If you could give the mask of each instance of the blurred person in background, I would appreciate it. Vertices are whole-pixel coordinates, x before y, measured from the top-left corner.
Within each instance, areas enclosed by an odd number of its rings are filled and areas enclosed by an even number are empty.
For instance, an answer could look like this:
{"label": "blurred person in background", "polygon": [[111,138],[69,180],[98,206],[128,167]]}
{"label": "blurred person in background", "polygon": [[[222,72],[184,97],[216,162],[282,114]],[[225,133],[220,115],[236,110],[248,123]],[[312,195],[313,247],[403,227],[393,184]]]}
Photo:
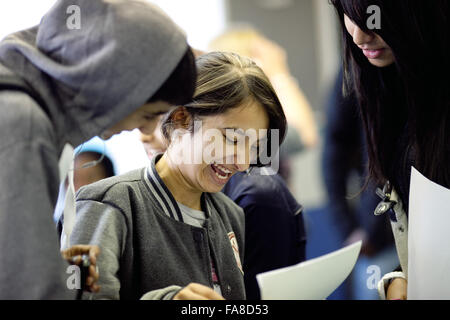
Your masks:
{"label": "blurred person in background", "polygon": [[[113,158],[105,145],[105,142],[97,137],[96,137],[79,146],[74,150],[75,156],[73,174],[74,192],[76,193],[81,187],[106,178],[114,176],[116,173],[115,166],[113,162]],[[63,231],[64,217],[63,213],[66,194],[69,184],[68,177],[60,184],[58,198],[53,218],[57,226],[57,230],[60,237],[63,236]]]}
{"label": "blurred person in background", "polygon": [[323,176],[328,198],[327,208],[334,224],[338,227],[340,234],[339,238],[343,239],[343,246],[361,240],[363,241],[360,255],[351,277],[347,282],[347,294],[350,299],[378,299],[376,287],[367,288],[367,282],[368,275],[367,270],[369,265],[377,265],[382,272],[387,272],[398,265],[394,242],[388,216],[376,217],[373,213],[380,200],[375,192],[375,187],[372,183],[365,187],[367,176],[367,150],[365,138],[356,98],[352,95],[344,98],[342,94],[342,70],[340,70],[327,101],[327,114],[325,128],[325,135],[322,159]]}
{"label": "blurred person in background", "polygon": [[317,146],[319,139],[317,126],[311,106],[305,95],[299,86],[297,81],[290,72],[287,59],[287,55],[284,49],[274,42],[270,40],[252,27],[243,26],[233,28],[212,40],[209,45],[209,50],[213,50],[231,52],[235,52],[240,55],[249,57],[257,63],[266,73],[275,89],[284,109],[289,125],[285,142],[281,147],[280,152],[280,168],[279,173],[289,184],[290,170],[291,165],[289,160],[292,155],[301,151],[305,148],[312,148]]}
{"label": "blurred person in background", "polygon": [[[75,168],[80,168],[75,170],[74,179],[75,193],[83,186],[88,185],[95,182],[115,175],[114,167],[112,161],[108,156],[104,156],[97,151],[84,151],[75,156]],[[88,165],[92,163],[95,163],[95,165]],[[95,162],[100,161],[97,163]]]}

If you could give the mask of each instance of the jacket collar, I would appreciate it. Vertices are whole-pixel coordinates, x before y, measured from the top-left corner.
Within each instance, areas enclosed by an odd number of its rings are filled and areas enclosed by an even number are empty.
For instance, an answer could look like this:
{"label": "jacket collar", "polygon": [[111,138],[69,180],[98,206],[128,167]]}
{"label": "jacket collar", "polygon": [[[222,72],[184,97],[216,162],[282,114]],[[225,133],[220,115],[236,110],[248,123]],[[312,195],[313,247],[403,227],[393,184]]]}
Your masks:
{"label": "jacket collar", "polygon": [[[162,156],[164,154],[160,153],[153,157],[149,166],[145,169],[144,174],[144,180],[149,189],[165,214],[171,218],[181,222],[185,222],[178,204],[174,198],[172,194],[163,181],[159,175],[156,169],[156,164]],[[206,214],[207,219],[210,215],[209,211],[210,212],[208,203],[207,198],[204,192],[201,199],[202,209]]]}

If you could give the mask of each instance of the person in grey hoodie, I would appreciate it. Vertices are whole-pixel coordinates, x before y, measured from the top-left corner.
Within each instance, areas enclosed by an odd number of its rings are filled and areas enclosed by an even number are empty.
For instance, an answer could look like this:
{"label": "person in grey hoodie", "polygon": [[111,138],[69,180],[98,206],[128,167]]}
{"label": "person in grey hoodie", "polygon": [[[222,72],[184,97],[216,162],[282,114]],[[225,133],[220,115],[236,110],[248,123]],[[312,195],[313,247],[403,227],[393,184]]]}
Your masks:
{"label": "person in grey hoodie", "polygon": [[[0,86],[3,79],[19,79],[36,94],[31,95],[17,90],[0,90],[0,299],[73,299],[76,292],[67,288],[67,263],[61,258],[57,234],[52,217],[58,194],[58,186],[64,172],[59,170],[63,151],[68,145],[76,146],[98,134],[106,139],[119,132],[138,128],[144,132],[151,132],[156,124],[157,114],[169,111],[171,106],[184,103],[192,98],[196,80],[195,62],[184,33],[158,8],[142,1],[126,0],[59,0],[45,15],[38,26],[12,34],[0,42]],[[79,24],[72,24],[75,17]]]}

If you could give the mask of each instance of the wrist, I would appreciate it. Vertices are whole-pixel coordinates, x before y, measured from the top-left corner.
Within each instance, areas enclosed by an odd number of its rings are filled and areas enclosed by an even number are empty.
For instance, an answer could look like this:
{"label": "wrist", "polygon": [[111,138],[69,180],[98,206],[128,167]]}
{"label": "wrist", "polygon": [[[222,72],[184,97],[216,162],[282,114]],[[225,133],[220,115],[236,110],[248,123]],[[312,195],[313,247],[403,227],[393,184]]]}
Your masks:
{"label": "wrist", "polygon": [[401,278],[405,280],[407,280],[406,275],[402,272],[392,272],[383,276],[383,278],[379,281],[378,286],[378,291],[379,295],[382,300],[386,300],[388,288],[395,279]]}

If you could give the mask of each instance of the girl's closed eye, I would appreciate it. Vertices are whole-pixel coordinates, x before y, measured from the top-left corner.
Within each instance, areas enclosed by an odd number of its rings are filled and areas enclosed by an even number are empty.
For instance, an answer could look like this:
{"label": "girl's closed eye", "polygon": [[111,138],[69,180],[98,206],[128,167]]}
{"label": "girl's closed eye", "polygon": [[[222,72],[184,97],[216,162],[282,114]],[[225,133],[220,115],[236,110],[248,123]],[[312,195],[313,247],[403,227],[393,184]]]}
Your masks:
{"label": "girl's closed eye", "polygon": [[227,128],[223,134],[224,137],[227,143],[235,145],[237,145],[240,140],[243,139],[244,139],[245,142],[245,136],[244,131],[243,133],[241,129],[233,129]]}
{"label": "girl's closed eye", "polygon": [[233,136],[227,135],[223,135],[225,140],[226,140],[227,143],[235,145],[238,143],[238,140],[236,136],[232,135]]}

